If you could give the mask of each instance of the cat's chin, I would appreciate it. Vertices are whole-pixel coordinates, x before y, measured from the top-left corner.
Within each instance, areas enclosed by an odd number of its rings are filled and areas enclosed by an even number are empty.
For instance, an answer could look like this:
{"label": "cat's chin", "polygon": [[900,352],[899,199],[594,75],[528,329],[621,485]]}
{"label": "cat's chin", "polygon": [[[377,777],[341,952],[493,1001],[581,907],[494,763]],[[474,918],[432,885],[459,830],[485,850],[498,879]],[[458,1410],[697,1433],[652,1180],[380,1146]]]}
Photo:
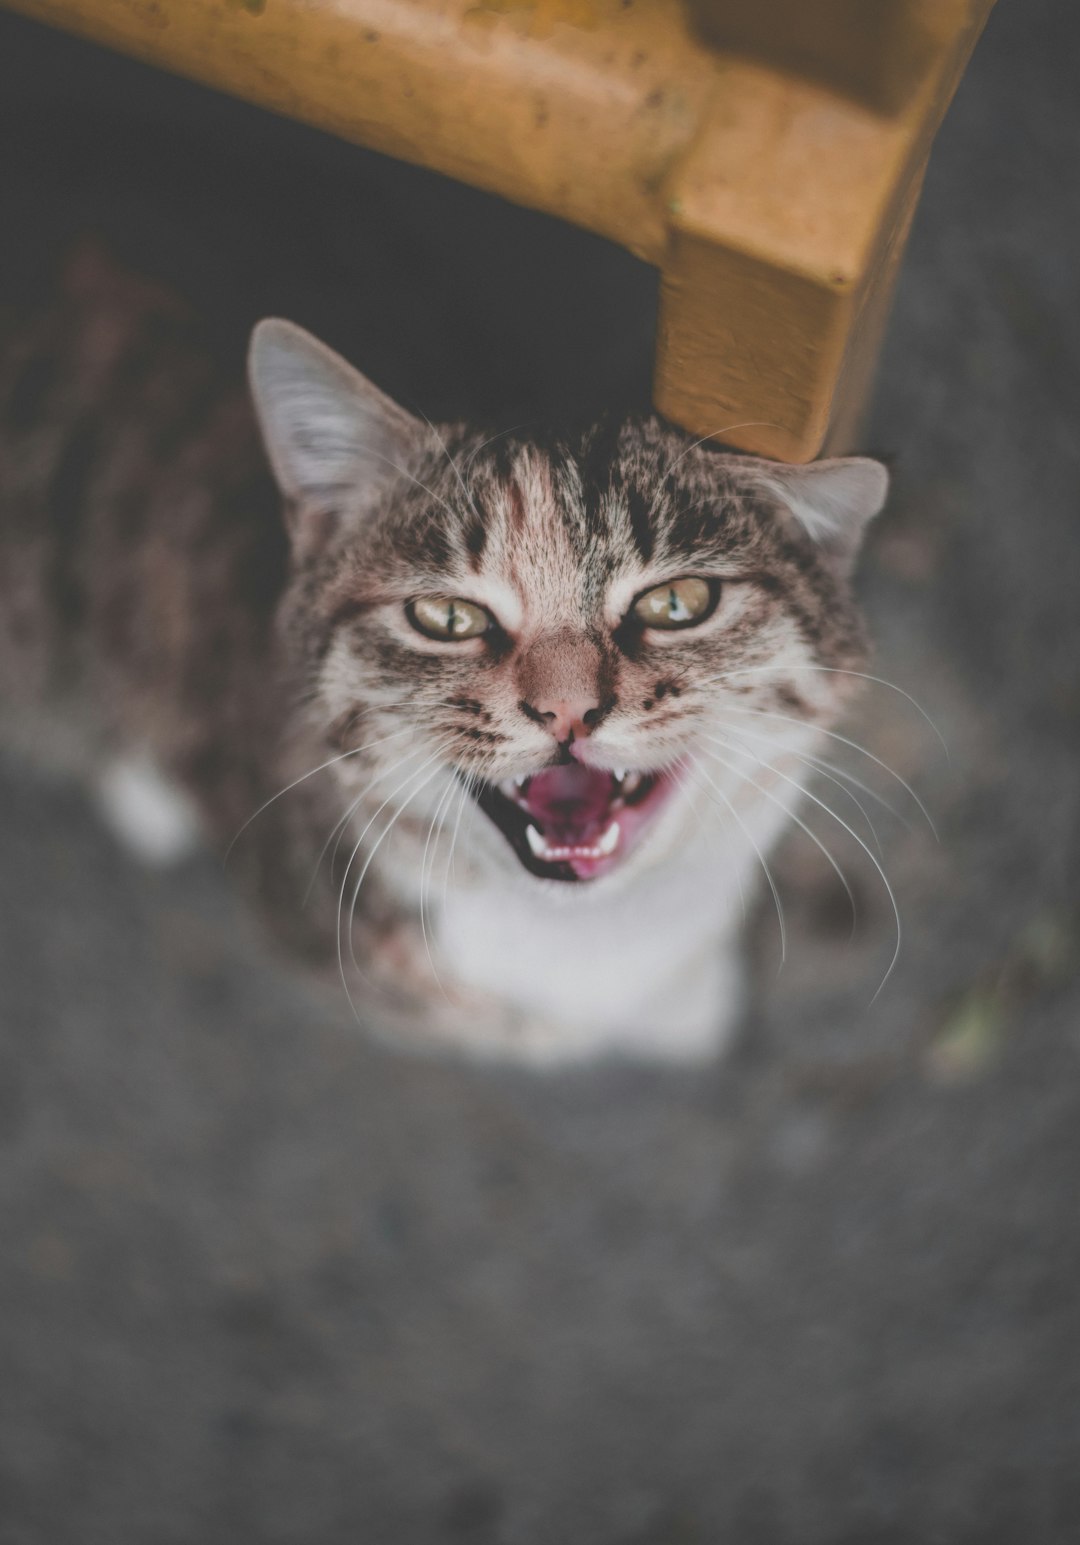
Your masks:
{"label": "cat's chin", "polygon": [[575,762],[544,769],[534,775],[471,786],[476,803],[499,831],[525,871],[541,880],[588,886],[618,874],[648,836],[681,781],[680,766],[648,771],[601,770]]}

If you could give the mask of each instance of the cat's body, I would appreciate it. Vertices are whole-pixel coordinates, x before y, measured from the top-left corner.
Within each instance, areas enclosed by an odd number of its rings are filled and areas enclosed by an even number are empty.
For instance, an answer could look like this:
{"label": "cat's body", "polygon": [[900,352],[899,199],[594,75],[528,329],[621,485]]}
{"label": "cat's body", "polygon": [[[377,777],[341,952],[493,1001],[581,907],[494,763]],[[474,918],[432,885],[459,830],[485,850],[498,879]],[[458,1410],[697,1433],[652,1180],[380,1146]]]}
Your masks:
{"label": "cat's body", "polygon": [[835,718],[863,646],[845,577],[862,527],[885,495],[882,469],[862,460],[797,470],[717,453],[651,421],[543,440],[419,424],[296,328],[264,323],[252,353],[252,384],[269,455],[284,495],[292,556],[245,395],[224,390],[172,305],[89,257],[74,267],[63,303],[6,344],[0,360],[0,692],[16,716],[49,699],[55,723],[93,699],[104,758],[143,756],[195,796],[210,836],[248,878],[281,931],[339,971],[361,1017],[408,1039],[553,1062],[609,1052],[688,1059],[717,1047],[740,1002],[735,937],[762,861],[785,822],[821,730]]}

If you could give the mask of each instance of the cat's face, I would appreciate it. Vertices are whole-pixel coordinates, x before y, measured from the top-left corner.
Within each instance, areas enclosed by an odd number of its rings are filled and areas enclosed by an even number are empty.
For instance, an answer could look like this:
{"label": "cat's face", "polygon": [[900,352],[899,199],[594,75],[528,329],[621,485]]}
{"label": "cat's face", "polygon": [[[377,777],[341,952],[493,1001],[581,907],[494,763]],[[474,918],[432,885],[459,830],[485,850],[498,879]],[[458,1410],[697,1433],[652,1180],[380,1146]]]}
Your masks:
{"label": "cat's face", "polygon": [[883,502],[887,478],[878,464],[860,458],[796,469],[712,450],[649,420],[545,444],[514,433],[493,438],[417,423],[301,330],[273,321],[257,329],[252,359],[253,388],[270,456],[289,506],[297,563],[284,621],[303,657],[317,714],[340,758],[334,768],[376,840],[394,823],[426,860],[435,830],[465,837],[471,866],[587,888],[630,877],[701,839],[701,831],[743,786],[759,792],[781,749],[806,746],[815,726],[834,718],[862,644],[845,578],[864,524]]}

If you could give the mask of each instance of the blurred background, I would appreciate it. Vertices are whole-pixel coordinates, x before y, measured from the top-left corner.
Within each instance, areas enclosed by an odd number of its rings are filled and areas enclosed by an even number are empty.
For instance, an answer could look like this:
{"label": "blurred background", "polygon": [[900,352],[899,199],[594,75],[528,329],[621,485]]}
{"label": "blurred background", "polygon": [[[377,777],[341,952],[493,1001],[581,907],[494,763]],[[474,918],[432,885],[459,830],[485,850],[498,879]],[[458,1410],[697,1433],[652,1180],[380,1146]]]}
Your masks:
{"label": "blurred background", "polygon": [[[552,1077],[399,1057],[365,1040],[344,1006],[318,996],[264,941],[209,855],[163,873],[138,868],[102,826],[85,791],[0,752],[0,1542],[213,1545],[239,1541],[390,1545],[1036,1545],[1080,1538],[1080,499],[1080,10],[1051,0],[1000,0],[938,140],[902,278],[865,447],[893,457],[896,491],[865,552],[859,584],[879,647],[875,670],[918,700],[949,748],[904,696],[873,685],[845,731],[917,788],[940,834],[878,763],[843,747],[844,761],[905,819],[869,804],[905,933],[896,972],[873,998],[895,944],[893,913],[876,869],[853,843],[836,845],[860,904],[855,938],[836,879],[809,839],[794,831],[776,862],[792,943],[782,972],[771,902],[752,911],[753,1004],[733,1055],[692,1075],[611,1066]],[[17,312],[41,294],[71,238],[94,231],[131,267],[167,280],[209,317],[225,365],[239,374],[249,326],[269,311],[310,326],[411,407],[494,422],[646,404],[656,292],[653,273],[598,240],[0,14],[0,312]]]}

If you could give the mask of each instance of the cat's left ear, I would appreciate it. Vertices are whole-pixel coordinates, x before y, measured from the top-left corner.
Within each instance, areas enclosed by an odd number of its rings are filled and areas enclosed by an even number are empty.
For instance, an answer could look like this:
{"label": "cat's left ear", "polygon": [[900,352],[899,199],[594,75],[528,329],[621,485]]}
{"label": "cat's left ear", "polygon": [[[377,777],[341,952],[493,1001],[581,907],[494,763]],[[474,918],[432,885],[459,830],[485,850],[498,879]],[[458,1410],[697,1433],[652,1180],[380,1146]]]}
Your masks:
{"label": "cat's left ear", "polygon": [[889,473],[881,463],[867,457],[833,458],[804,465],[757,461],[757,481],[779,496],[803,529],[845,574],[852,568],[867,524],[883,508],[889,488]]}
{"label": "cat's left ear", "polygon": [[424,433],[421,425],[332,350],[294,323],[268,318],[255,326],[249,353],[249,379],[263,439],[278,483],[289,504],[294,537],[301,537],[310,517],[361,513],[376,503],[404,473]]}

